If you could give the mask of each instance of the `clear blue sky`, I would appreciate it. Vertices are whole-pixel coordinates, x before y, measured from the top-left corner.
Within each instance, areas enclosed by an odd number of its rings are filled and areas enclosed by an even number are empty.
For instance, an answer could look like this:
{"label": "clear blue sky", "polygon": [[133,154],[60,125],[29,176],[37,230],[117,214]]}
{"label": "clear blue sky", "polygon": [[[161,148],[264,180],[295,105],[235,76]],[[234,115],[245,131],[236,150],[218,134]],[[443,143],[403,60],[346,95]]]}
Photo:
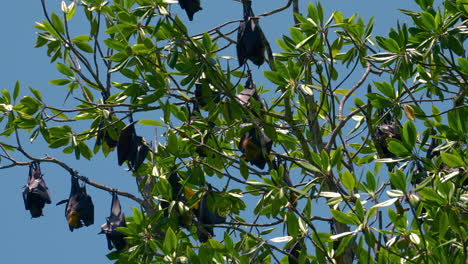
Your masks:
{"label": "clear blue sky", "polygon": [[[55,203],[68,197],[70,185],[70,175],[54,164],[41,164],[44,176],[51,193],[53,205],[46,205],[43,218],[31,219],[29,212],[25,212],[21,192],[27,178],[27,166],[0,171],[3,190],[0,194],[0,202],[2,237],[0,244],[1,262],[18,264],[29,263],[66,263],[71,264],[80,263],[110,263],[105,256],[108,252],[104,235],[97,235],[110,209],[111,195],[88,186],[88,192],[92,196],[95,206],[95,225],[69,232],[64,215],[64,206],[55,207]],[[34,22],[42,20],[43,16],[39,0],[29,1],[4,1],[0,10],[0,26],[2,59],[0,61],[0,89],[13,89],[16,80],[20,80],[22,87],[21,96],[30,95],[27,85],[40,90],[48,103],[62,105],[64,92],[58,87],[49,84],[47,80],[61,78],[54,65],[50,64],[44,48],[34,49],[35,35]],[[56,155],[82,174],[98,182],[137,194],[134,180],[126,170],[125,166],[117,166],[116,154],[112,152],[106,160],[99,154],[90,161],[83,159],[76,161],[74,155],[68,156],[50,150],[39,140],[31,145],[25,139],[24,144],[25,148],[37,157],[42,157],[46,154]],[[404,0],[385,1],[365,0],[330,0],[322,2],[328,16],[332,10],[339,10],[347,16],[357,12],[366,20],[375,15],[375,26],[374,35],[385,34],[390,26],[396,26],[396,19],[409,20],[398,12],[397,8],[412,9],[416,8],[412,1]],[[201,0],[203,10],[195,14],[194,22],[188,22],[185,13],[175,4],[170,10],[180,15],[192,34],[199,33],[223,22],[240,18],[242,14],[241,4],[230,0]],[[269,41],[277,52],[275,39],[282,33],[288,33],[288,28],[291,24],[291,10],[261,20],[261,24]],[[254,12],[258,14],[281,6],[288,1],[254,0]],[[131,207],[137,205],[128,199],[121,198],[123,209],[127,214],[131,214]],[[47,1],[50,10],[58,10],[61,1]],[[256,71],[254,78],[261,85],[260,71]],[[305,10],[308,1],[301,0],[301,10]],[[23,157],[16,155],[19,161],[26,161]],[[3,159],[1,165],[7,165]]]}

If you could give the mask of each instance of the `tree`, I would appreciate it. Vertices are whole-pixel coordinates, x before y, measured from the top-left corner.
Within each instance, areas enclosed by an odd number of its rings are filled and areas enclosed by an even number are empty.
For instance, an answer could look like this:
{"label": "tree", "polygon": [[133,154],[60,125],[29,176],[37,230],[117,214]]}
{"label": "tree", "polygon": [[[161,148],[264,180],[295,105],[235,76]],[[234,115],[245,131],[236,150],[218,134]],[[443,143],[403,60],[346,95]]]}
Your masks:
{"label": "tree", "polygon": [[[244,19],[226,23],[197,36],[190,36],[185,25],[168,11],[169,3],[159,0],[62,2],[62,14],[49,12],[43,0],[45,20],[37,24],[37,47],[47,47],[47,53],[64,77],[50,82],[68,90],[74,108],[66,109],[49,105],[39,90],[29,89],[33,96],[25,96],[16,102],[21,92],[19,82],[12,91],[3,90],[0,109],[3,115],[2,169],[30,164],[35,171],[39,162],[55,163],[89,186],[130,198],[140,204],[116,231],[124,235],[128,245],[107,255],[120,263],[184,262],[285,263],[339,262],[447,262],[464,263],[467,257],[466,224],[467,215],[466,103],[468,63],[465,53],[467,10],[463,1],[444,1],[437,7],[429,0],[417,0],[419,11],[400,10],[412,19],[412,24],[398,24],[385,36],[372,37],[373,18],[366,22],[357,15],[347,18],[340,13],[325,14],[321,4],[309,4],[307,10],[299,10],[297,1],[286,1],[285,6],[254,18],[249,11]],[[76,168],[53,156],[35,157],[23,145],[22,131],[29,132],[29,141],[45,140],[51,148],[91,160],[95,154],[118,155],[119,163],[126,162],[139,187],[139,194],[125,193],[82,176]],[[281,52],[273,54],[269,42],[259,27],[263,17],[286,11],[293,7],[295,24],[278,42]],[[244,31],[237,40],[245,45],[239,52],[249,60],[240,67],[235,59],[219,56],[236,44],[235,32],[225,27],[242,22]],[[89,35],[73,35],[69,25],[78,10],[89,23]],[[145,125],[157,127],[162,136],[155,135],[155,141],[140,136]],[[267,89],[255,82],[262,73],[270,82]],[[260,46],[262,53],[248,54],[248,45]],[[269,70],[261,72],[252,64],[260,64],[263,58]],[[326,216],[314,214],[324,203],[328,212]],[[78,126],[62,125],[71,120],[78,122]],[[26,162],[17,160],[18,152]]]}

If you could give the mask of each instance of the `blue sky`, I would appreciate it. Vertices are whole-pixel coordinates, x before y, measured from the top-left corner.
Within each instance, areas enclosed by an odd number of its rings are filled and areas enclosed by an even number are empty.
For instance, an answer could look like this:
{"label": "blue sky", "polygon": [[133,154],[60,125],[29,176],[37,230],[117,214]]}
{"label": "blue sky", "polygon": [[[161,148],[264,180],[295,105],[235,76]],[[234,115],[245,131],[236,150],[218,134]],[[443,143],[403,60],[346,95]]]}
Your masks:
{"label": "blue sky", "polygon": [[[43,218],[31,219],[29,212],[24,210],[21,192],[27,178],[27,166],[0,171],[3,190],[0,194],[0,209],[1,213],[0,224],[3,230],[0,245],[3,263],[66,263],[70,264],[81,263],[110,263],[105,256],[107,252],[105,237],[96,235],[110,210],[111,195],[88,186],[88,191],[93,198],[95,206],[95,225],[70,232],[64,217],[64,206],[54,206],[55,203],[68,197],[70,184],[70,177],[68,173],[54,164],[41,164],[44,176],[51,193],[53,205],[46,205]],[[40,0],[22,1],[4,1],[0,10],[0,26],[2,59],[0,63],[0,89],[13,89],[16,80],[20,80],[22,89],[20,96],[30,95],[27,86],[39,89],[48,103],[62,106],[64,93],[60,87],[49,85],[48,80],[62,78],[50,61],[44,48],[34,49],[35,35],[34,21],[41,21],[43,17]],[[38,157],[42,157],[46,154],[57,155],[80,173],[98,182],[137,194],[134,180],[126,170],[126,166],[118,167],[115,153],[111,153],[106,160],[102,155],[97,155],[90,161],[83,159],[76,161],[73,155],[66,156],[50,150],[39,140],[31,145],[26,138],[23,143],[26,149]],[[332,10],[339,10],[347,16],[357,12],[366,20],[375,15],[375,24],[374,35],[387,34],[389,26],[395,26],[397,18],[403,21],[409,20],[398,12],[397,8],[412,9],[416,8],[412,1],[404,0],[385,1],[365,0],[333,0],[321,2],[328,17]],[[241,4],[230,0],[201,0],[203,10],[195,14],[194,22],[188,22],[185,13],[178,5],[174,5],[170,11],[180,15],[192,34],[200,33],[226,21],[240,18],[242,14]],[[277,52],[275,39],[282,33],[287,34],[292,21],[291,10],[261,20],[261,24],[270,42]],[[279,7],[287,1],[255,0],[253,5],[254,11],[257,14]],[[121,198],[123,209],[127,214],[131,214],[131,208],[135,203],[125,198]],[[50,10],[57,10],[61,4],[59,0],[47,1]],[[258,84],[263,84],[258,71],[254,73]],[[305,10],[308,1],[301,1],[301,10]],[[23,157],[16,155],[19,160],[26,161]],[[8,164],[2,159],[2,166]],[[75,18],[77,26],[79,21]]]}

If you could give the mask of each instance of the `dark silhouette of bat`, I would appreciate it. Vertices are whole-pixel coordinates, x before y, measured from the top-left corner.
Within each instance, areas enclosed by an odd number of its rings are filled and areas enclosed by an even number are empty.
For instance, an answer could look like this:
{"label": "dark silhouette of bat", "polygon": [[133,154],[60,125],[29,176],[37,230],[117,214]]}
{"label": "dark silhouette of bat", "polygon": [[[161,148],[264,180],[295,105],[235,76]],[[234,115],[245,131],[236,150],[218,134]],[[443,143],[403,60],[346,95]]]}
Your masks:
{"label": "dark silhouette of bat", "polygon": [[[377,142],[381,147],[384,157],[389,158],[394,157],[394,154],[389,151],[387,141],[388,138],[392,138],[400,140],[401,138],[400,131],[401,125],[397,121],[393,119],[390,113],[388,113],[384,120],[381,124],[377,125],[375,131],[375,137]],[[382,115],[384,111],[381,111],[381,115]]]}
{"label": "dark silhouette of bat", "polygon": [[181,8],[185,10],[190,21],[193,21],[193,17],[194,13],[198,12],[198,11],[202,10],[200,2],[200,0],[179,0],[179,5],[180,3]]}
{"label": "dark silhouette of bat", "polygon": [[209,103],[211,101],[215,104],[219,102],[221,98],[220,97],[220,93],[216,91],[213,91],[210,87],[209,80],[205,79],[201,80],[203,81],[198,81],[195,83],[194,100],[198,107],[206,111],[206,107]]}
{"label": "dark silhouette of bat", "polygon": [[289,254],[288,253],[288,258],[289,264],[295,264],[299,263],[300,252],[305,248],[304,239],[302,238],[300,239],[298,239],[291,247],[286,250]]}
{"label": "dark silhouette of bat", "polygon": [[252,9],[250,0],[243,0],[243,21],[240,22],[237,39],[237,54],[240,67],[245,64],[248,59],[252,61],[254,64],[259,66],[263,64],[265,59],[264,55],[265,49],[265,45],[264,41],[266,41],[262,31],[258,24],[258,20],[254,18],[254,14]]}
{"label": "dark silhouette of bat", "polygon": [[[208,184],[207,190],[200,199],[200,201],[194,204],[192,207],[191,213],[182,213],[177,210],[179,224],[184,227],[188,227],[192,221],[193,215],[194,213],[199,222],[198,231],[198,235],[200,242],[206,242],[209,238],[214,236],[213,227],[204,225],[220,224],[225,222],[226,218],[221,216],[216,212],[212,212],[208,207],[208,199],[213,198],[213,192],[212,187]],[[180,182],[180,178],[177,173],[171,173],[168,178],[168,180],[172,188],[172,199],[176,201],[181,201],[185,203],[196,197],[196,193],[191,189],[182,185]],[[169,203],[163,201],[162,206],[164,208],[168,208]],[[168,216],[167,212],[165,216]]]}
{"label": "dark silhouette of bat", "polygon": [[40,166],[39,162],[34,161],[29,165],[29,169],[28,182],[25,187],[23,191],[23,196],[25,207],[25,209],[30,211],[32,218],[36,218],[42,216],[42,212],[44,207],[46,203],[49,204],[51,203],[50,194],[42,175]]}
{"label": "dark silhouette of bat", "polygon": [[[102,145],[104,141],[111,149],[115,148],[117,145],[118,141],[111,137],[108,132],[107,129],[112,129],[116,130],[116,128],[114,127],[109,127],[105,129],[104,130],[105,124],[104,118],[103,117],[99,125],[99,130],[96,137],[96,144],[100,146],[101,145]],[[109,117],[110,120],[113,120],[111,119],[113,118]],[[114,133],[117,134],[117,132]]]}
{"label": "dark silhouette of bat", "polygon": [[136,135],[135,126],[134,128],[135,121],[123,128],[120,134],[118,141],[117,148],[118,160],[118,164],[121,165],[126,161],[128,162],[129,169],[136,172],[144,161],[149,151],[149,147],[143,142],[143,138]]}
{"label": "dark silhouette of bat", "polygon": [[[216,212],[211,211],[208,206],[208,200],[213,198],[213,191],[210,185],[208,185],[208,189],[206,193],[202,196],[199,203],[194,206],[194,209],[199,222],[201,224],[198,229],[198,235],[200,242],[206,242],[210,238],[214,236],[213,226],[205,226],[208,225],[220,224],[225,223],[226,219],[225,217],[221,216]],[[215,201],[210,201],[213,202]]]}
{"label": "dark silhouette of bat", "polygon": [[72,174],[71,179],[71,189],[69,198],[61,201],[56,204],[58,205],[62,204],[66,202],[65,215],[71,232],[75,229],[81,228],[83,225],[88,226],[94,224],[94,206],[91,197],[87,194],[86,189],[85,182],[80,186],[77,177],[76,179]]}
{"label": "dark silhouette of bat", "polygon": [[106,223],[101,226],[101,232],[98,234],[105,234],[107,241],[109,251],[114,247],[119,251],[125,248],[127,242],[124,238],[125,236],[115,229],[118,227],[122,227],[126,226],[125,217],[124,213],[121,210],[121,206],[116,192],[112,192],[112,197],[111,212],[109,217],[106,217]]}
{"label": "dark silhouette of bat", "polygon": [[271,151],[272,147],[272,140],[264,134],[264,132],[259,129],[255,127],[251,127],[247,132],[243,134],[238,145],[239,150],[243,153],[243,158],[263,170],[266,164],[270,160],[269,155]]}
{"label": "dark silhouette of bat", "polygon": [[[247,108],[251,107],[250,99],[252,98],[256,101],[260,103],[262,109],[266,111],[266,106],[265,106],[256,90],[255,85],[253,81],[251,72],[249,69],[247,72],[247,79],[245,85],[245,89],[240,92],[237,96],[237,98],[240,104]],[[255,112],[253,112],[254,115],[258,117],[259,115]]]}

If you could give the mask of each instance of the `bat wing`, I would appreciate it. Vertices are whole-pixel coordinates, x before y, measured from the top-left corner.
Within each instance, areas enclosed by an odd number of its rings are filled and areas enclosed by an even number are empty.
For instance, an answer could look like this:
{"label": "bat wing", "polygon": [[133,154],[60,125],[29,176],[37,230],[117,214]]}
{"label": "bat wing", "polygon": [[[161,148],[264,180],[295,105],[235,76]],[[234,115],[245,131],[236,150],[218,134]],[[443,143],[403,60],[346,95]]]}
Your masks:
{"label": "bat wing", "polygon": [[256,89],[246,88],[237,95],[237,99],[238,98],[240,103],[246,107],[247,107],[250,105],[249,101],[252,96],[256,93]]}
{"label": "bat wing", "polygon": [[36,179],[36,187],[31,190],[32,193],[36,195],[39,199],[43,200],[45,203],[49,204],[51,203],[50,194],[45,182],[43,178],[39,179]]}
{"label": "bat wing", "polygon": [[185,10],[190,21],[192,21],[194,13],[198,12],[198,11],[202,10],[201,6],[200,5],[200,0],[179,0],[179,5],[180,3],[181,8]]}
{"label": "bat wing", "polygon": [[131,154],[129,158],[129,168],[133,171],[137,171],[146,158],[147,155],[149,151],[149,147],[142,141],[143,139],[144,138],[138,136],[134,138],[133,147],[134,145],[134,150]]}
{"label": "bat wing", "polygon": [[81,218],[85,226],[88,226],[94,224],[94,204],[93,204],[91,196],[86,193],[86,188],[84,182],[81,188],[82,193],[81,194],[81,198],[79,202],[79,206],[78,210],[80,213]]}
{"label": "bat wing", "polygon": [[237,38],[237,43],[236,48],[239,65],[240,66],[242,66],[246,61],[246,56],[245,44],[246,40],[245,39],[246,23],[245,21],[241,21],[239,25],[238,33]]}
{"label": "bat wing", "polygon": [[130,123],[130,124],[123,128],[120,134],[117,145],[118,163],[120,165],[122,165],[124,161],[129,160],[131,160],[134,154],[135,150],[134,151],[135,148],[134,143],[136,135],[135,127],[134,126],[135,122]]}

